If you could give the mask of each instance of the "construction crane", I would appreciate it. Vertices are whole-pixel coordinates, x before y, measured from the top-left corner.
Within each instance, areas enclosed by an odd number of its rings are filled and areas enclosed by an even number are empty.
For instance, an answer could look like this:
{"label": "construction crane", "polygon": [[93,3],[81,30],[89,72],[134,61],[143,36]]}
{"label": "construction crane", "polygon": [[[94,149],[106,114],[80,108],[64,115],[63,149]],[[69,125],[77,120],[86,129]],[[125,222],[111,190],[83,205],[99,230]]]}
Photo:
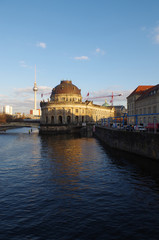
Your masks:
{"label": "construction crane", "polygon": [[87,100],[92,100],[96,99],[103,98],[111,97],[110,104],[111,102],[113,107],[113,103],[114,97],[121,96],[124,94],[114,94],[113,91],[111,95],[101,96],[93,97],[89,97],[89,93],[87,93],[86,98],[83,98]]}
{"label": "construction crane", "polygon": [[[92,100],[102,98],[100,99],[105,98],[111,97],[110,103],[111,103],[113,107],[113,103],[114,97],[121,96],[124,94],[114,94],[113,91],[111,95],[101,96],[93,97],[89,97],[89,93],[87,93],[86,97],[82,99],[88,100]],[[48,93],[43,93],[41,94],[41,98],[45,95],[49,95],[52,93],[50,92]]]}

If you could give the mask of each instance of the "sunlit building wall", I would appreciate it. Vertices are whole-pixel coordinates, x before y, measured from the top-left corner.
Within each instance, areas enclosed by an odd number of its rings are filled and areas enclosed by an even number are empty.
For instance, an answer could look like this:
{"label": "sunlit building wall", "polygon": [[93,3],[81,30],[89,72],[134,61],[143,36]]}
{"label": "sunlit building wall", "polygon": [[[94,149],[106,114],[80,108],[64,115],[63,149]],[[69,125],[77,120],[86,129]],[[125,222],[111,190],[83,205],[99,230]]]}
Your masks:
{"label": "sunlit building wall", "polygon": [[12,108],[12,107],[8,105],[4,106],[3,107],[3,113],[7,114],[12,115],[12,111],[13,113]]}

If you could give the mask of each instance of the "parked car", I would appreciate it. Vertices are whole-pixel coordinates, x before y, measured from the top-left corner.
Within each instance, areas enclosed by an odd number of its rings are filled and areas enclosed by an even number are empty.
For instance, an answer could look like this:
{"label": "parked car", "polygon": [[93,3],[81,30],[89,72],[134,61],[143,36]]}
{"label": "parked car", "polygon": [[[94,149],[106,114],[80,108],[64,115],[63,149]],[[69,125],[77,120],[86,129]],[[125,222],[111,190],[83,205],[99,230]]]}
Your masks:
{"label": "parked car", "polygon": [[146,128],[144,126],[140,125],[135,125],[134,128],[135,131],[146,131]]}

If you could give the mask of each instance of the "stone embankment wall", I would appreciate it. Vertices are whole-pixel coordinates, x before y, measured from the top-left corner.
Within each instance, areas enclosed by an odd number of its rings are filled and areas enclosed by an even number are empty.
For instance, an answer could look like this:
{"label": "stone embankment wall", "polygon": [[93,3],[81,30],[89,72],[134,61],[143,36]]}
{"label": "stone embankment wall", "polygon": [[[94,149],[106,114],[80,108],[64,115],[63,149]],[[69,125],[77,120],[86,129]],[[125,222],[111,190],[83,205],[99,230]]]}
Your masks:
{"label": "stone embankment wall", "polygon": [[44,125],[42,126],[41,124],[39,131],[40,134],[54,134],[67,133],[71,132],[71,129],[69,127],[65,126],[54,126]]}
{"label": "stone embankment wall", "polygon": [[41,123],[39,131],[40,134],[58,134],[69,133],[67,134],[72,133],[90,133],[88,134],[93,135],[92,129],[92,125],[89,125],[85,127],[80,126],[76,125],[42,125]]}
{"label": "stone embankment wall", "polygon": [[106,128],[97,126],[95,129],[95,131],[94,135],[107,145],[113,148],[122,150],[143,156],[154,159],[159,160],[159,134],[150,133],[144,132],[134,132],[136,131],[129,132],[121,130],[113,129]]}
{"label": "stone embankment wall", "polygon": [[13,122],[2,124],[0,124],[0,132],[3,131],[7,131],[5,130],[11,129],[25,127],[39,127],[39,123],[30,122],[26,122],[22,121],[23,122]]}

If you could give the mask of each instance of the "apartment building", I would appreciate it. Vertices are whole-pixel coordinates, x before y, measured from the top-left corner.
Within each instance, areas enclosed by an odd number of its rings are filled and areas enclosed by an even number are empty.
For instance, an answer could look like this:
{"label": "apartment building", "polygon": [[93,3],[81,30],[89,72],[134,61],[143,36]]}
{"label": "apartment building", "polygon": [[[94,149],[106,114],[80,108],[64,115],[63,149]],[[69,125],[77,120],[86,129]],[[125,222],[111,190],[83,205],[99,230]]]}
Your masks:
{"label": "apartment building", "polygon": [[138,86],[127,98],[128,119],[128,124],[132,124],[133,125],[138,124],[142,124],[146,126],[149,123],[158,123],[159,121],[159,83],[158,85],[152,86]]}

